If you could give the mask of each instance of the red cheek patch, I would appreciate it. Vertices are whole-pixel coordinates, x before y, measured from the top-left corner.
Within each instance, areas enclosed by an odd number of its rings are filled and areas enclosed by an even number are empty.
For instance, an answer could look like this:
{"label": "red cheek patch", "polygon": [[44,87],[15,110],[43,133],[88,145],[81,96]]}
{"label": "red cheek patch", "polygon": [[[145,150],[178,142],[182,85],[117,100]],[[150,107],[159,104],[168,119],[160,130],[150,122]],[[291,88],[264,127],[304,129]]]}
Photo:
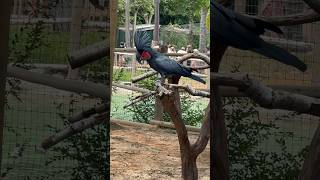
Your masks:
{"label": "red cheek patch", "polygon": [[149,53],[146,51],[144,51],[141,55],[142,58],[145,59],[150,59],[151,57],[150,53]]}

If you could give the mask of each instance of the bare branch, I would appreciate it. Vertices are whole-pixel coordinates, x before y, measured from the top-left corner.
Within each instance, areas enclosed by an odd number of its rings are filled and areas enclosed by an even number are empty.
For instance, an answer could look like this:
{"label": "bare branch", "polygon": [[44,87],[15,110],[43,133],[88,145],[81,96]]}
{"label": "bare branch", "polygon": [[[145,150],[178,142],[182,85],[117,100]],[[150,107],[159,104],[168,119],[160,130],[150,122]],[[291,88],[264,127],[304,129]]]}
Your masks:
{"label": "bare branch", "polygon": [[109,104],[105,103],[101,105],[90,109],[85,111],[80,112],[73,116],[74,117],[69,118],[69,122],[73,123],[74,122],[78,121],[82,119],[90,117],[90,116],[95,114],[98,113],[102,113],[108,111],[110,106]]}
{"label": "bare branch", "polygon": [[148,93],[152,91],[146,89],[134,86],[125,85],[116,83],[112,83],[113,86],[121,88],[130,90],[139,92],[144,93]]}
{"label": "bare branch", "polygon": [[182,85],[172,84],[168,84],[169,88],[176,88],[185,90],[185,91],[194,96],[199,96],[203,97],[210,98],[210,93],[204,91],[200,91],[193,88],[189,85]]}
{"label": "bare branch", "polygon": [[197,66],[191,67],[194,69],[199,70],[208,69],[211,67],[209,65],[206,65],[202,66]]}
{"label": "bare branch", "polygon": [[108,99],[109,99],[109,87],[104,85],[90,82],[85,82],[74,80],[67,80],[39,73],[31,72],[27,70],[20,68],[16,67],[8,66],[7,72],[7,76],[12,77],[13,77],[24,80],[30,82],[44,85],[49,86],[54,88],[68,91],[78,93],[84,93],[97,98]]}
{"label": "bare branch", "polygon": [[253,17],[261,19],[271,23],[278,26],[289,26],[303,24],[315,22],[320,20],[320,15],[316,12],[312,10],[310,10],[305,12],[297,14],[285,16],[270,17],[266,17],[260,16],[261,17],[251,16]]}
{"label": "bare branch", "polygon": [[64,129],[63,129],[54,135],[53,135],[46,139],[42,142],[41,146],[46,150],[51,147],[55,145],[60,142],[69,137],[85,130],[101,123],[109,119],[108,114],[109,113],[104,113],[102,114],[78,121],[72,124],[68,127]]}
{"label": "bare branch", "polygon": [[316,11],[319,15],[320,13],[320,0],[303,0],[305,3],[309,5],[309,7]]}
{"label": "bare branch", "polygon": [[207,63],[209,66],[210,64],[210,58],[206,55],[202,53],[196,52],[192,52],[194,53],[190,53],[183,56],[176,61],[179,63],[181,63],[191,58],[195,58],[200,59]]}
{"label": "bare branch", "polygon": [[157,72],[152,70],[152,71],[145,73],[136,77],[134,77],[130,80],[134,83],[135,83],[142,80],[157,74]]}
{"label": "bare branch", "polygon": [[204,118],[202,124],[200,132],[200,134],[197,140],[191,147],[192,151],[197,155],[198,155],[202,152],[203,152],[205,148],[208,143],[210,136],[210,128],[209,123],[210,123],[209,119],[210,109],[210,104],[209,102],[207,109],[206,109]]}
{"label": "bare branch", "polygon": [[128,108],[128,107],[133,105],[139,102],[144,100],[145,99],[146,99],[151,96],[156,94],[157,93],[153,91],[136,97],[129,103],[124,106],[123,108]]}
{"label": "bare branch", "polygon": [[[137,52],[135,48],[115,48],[115,52],[122,53],[120,52],[127,53],[131,53],[133,54]],[[163,55],[168,56],[172,56],[176,57],[183,56],[189,53],[162,53]],[[157,51],[158,51],[158,48],[152,48]],[[210,56],[210,54],[205,54],[208,56]]]}
{"label": "bare branch", "polygon": [[[167,122],[155,120],[151,120],[150,123],[152,125],[156,125],[160,127],[168,128],[172,129],[176,129],[176,128],[171,122]],[[187,125],[186,126],[185,124],[187,131],[200,132],[200,129],[199,128]]]}
{"label": "bare branch", "polygon": [[77,68],[82,66],[93,62],[99,59],[106,57],[110,52],[110,48],[106,46],[109,44],[105,40],[100,42],[93,44],[81,49],[74,52],[69,55],[69,63],[72,69]]}
{"label": "bare branch", "polygon": [[211,77],[217,85],[221,85],[237,87],[240,91],[244,93],[254,101],[262,107],[269,109],[281,109],[293,111],[300,113],[311,114],[311,115],[320,116],[320,100],[315,98],[310,97],[299,94],[290,93],[285,91],[274,90],[264,85],[258,81],[251,79],[248,75],[234,74],[222,74],[212,73]]}

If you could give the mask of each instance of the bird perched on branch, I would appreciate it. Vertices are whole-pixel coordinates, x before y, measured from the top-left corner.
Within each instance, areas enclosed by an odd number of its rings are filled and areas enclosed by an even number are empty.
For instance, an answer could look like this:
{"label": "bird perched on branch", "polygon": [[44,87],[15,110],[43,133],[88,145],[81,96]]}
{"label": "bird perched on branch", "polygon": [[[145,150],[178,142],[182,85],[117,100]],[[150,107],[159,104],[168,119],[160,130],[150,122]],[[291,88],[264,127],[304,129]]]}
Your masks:
{"label": "bird perched on branch", "polygon": [[227,46],[231,46],[240,49],[245,50],[249,50],[279,61],[282,63],[293,66],[300,70],[304,72],[307,68],[305,64],[295,56],[280,48],[276,46],[270,44],[266,42],[261,38],[259,36],[265,32],[265,30],[269,30],[275,32],[279,34],[283,34],[282,30],[276,26],[265,21],[253,18],[247,17],[243,15],[238,14],[231,10],[226,8],[219,4],[211,0],[210,4],[211,12],[210,24],[211,26],[211,36],[213,41],[218,41],[223,44]]}
{"label": "bird perched on branch", "polygon": [[152,68],[159,73],[160,73],[162,82],[163,82],[165,78],[172,75],[175,76],[182,76],[187,77],[202,83],[205,84],[206,82],[202,79],[199,77],[192,74],[192,71],[196,71],[197,70],[190,67],[187,67],[180,64],[166,56],[165,56],[151,48],[151,42],[152,40],[150,35],[145,31],[137,31],[134,38],[135,44],[135,46],[137,50],[136,57],[137,61],[141,64],[142,60],[147,61],[151,68]]}

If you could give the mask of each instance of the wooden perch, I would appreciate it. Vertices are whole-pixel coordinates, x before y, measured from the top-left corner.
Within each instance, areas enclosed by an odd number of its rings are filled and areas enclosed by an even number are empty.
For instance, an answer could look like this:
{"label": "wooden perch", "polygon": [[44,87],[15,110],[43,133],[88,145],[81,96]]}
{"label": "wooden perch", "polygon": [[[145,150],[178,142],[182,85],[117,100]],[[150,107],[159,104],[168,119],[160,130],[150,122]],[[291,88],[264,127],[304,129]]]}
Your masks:
{"label": "wooden perch", "polygon": [[151,91],[153,92],[146,93],[142,95],[136,97],[132,100],[131,101],[131,102],[127,104],[122,108],[128,108],[128,107],[133,105],[137,103],[146,99],[151,96],[156,95],[156,92],[155,91]]}
{"label": "wooden perch", "polygon": [[68,60],[69,58],[69,63],[72,69],[74,69],[93,62],[107,56],[109,53],[110,52],[110,48],[106,46],[109,44],[105,41],[101,41],[101,42],[96,43],[88,46],[82,49],[76,51],[70,54]]}
{"label": "wooden perch", "polygon": [[[115,48],[115,52],[118,53],[132,53],[132,54],[136,53],[136,49],[134,48]],[[162,53],[163,55],[168,56],[176,57],[183,56],[189,53]],[[158,48],[152,48],[157,51],[158,51]],[[209,56],[211,55],[206,53],[205,55]]]}
{"label": "wooden perch", "polygon": [[[169,122],[160,121],[156,120],[151,120],[149,123],[152,125],[157,125],[159,127],[165,128],[176,129],[174,125],[175,124],[173,124]],[[187,130],[187,131],[200,132],[200,128],[195,127],[187,125],[185,125]]]}
{"label": "wooden perch", "polygon": [[320,161],[320,124],[319,124],[313,137],[308,155],[305,160],[303,165],[302,170],[299,175],[299,180],[315,180],[320,178],[320,165],[319,167]]}
{"label": "wooden perch", "polygon": [[131,80],[132,83],[135,83],[144,79],[148,78],[157,74],[157,72],[152,70],[152,71],[145,73],[136,77],[133,77]]}
{"label": "wooden perch", "polygon": [[78,121],[72,124],[66,128],[61,130],[57,133],[44,140],[41,145],[43,149],[47,150],[49,148],[53,146],[67,138],[73,135],[83,131],[86,129],[93,127],[109,119],[109,113],[104,113],[99,115],[90,117],[89,118]]}
{"label": "wooden perch", "polygon": [[152,91],[142,88],[141,88],[134,86],[125,85],[116,83],[112,83],[113,86],[121,88],[130,90],[139,92],[144,93],[148,93]]}
{"label": "wooden perch", "polygon": [[275,25],[280,26],[289,26],[303,24],[315,22],[320,20],[320,14],[312,10],[310,10],[305,12],[297,14],[284,16],[268,17],[258,16],[260,17],[253,16],[253,17],[262,19]]}
{"label": "wooden perch", "polygon": [[86,118],[90,117],[90,116],[95,114],[97,113],[101,113],[105,112],[109,110],[110,105],[106,103],[105,103],[101,105],[90,109],[85,111],[80,112],[70,118],[69,119],[68,121],[72,123],[80,120]]}
{"label": "wooden perch", "polygon": [[203,60],[206,64],[210,65],[210,58],[206,55],[202,53],[196,52],[192,52],[194,53],[190,53],[183,56],[176,61],[179,63],[181,63],[189,59],[194,58]]}
{"label": "wooden perch", "polygon": [[13,77],[24,80],[30,82],[44,85],[52,87],[57,89],[78,93],[84,93],[96,98],[109,99],[109,90],[108,86],[107,86],[100,84],[89,82],[84,82],[76,80],[67,80],[47,75],[39,73],[31,72],[27,70],[20,68],[16,67],[8,66],[7,76],[12,77]]}
{"label": "wooden perch", "polygon": [[210,98],[210,93],[203,91],[201,91],[194,89],[189,85],[182,85],[172,84],[168,84],[169,88],[176,88],[185,90],[185,91],[194,96],[199,96],[203,97]]}
{"label": "wooden perch", "polygon": [[265,41],[288,50],[290,51],[299,52],[305,52],[312,51],[315,45],[311,43],[309,43],[298,41],[290,40],[281,38],[277,38],[265,36],[261,36],[261,38],[265,40]]}
{"label": "wooden perch", "polygon": [[293,111],[300,113],[311,114],[311,115],[320,116],[320,100],[315,98],[310,97],[299,94],[290,93],[285,91],[275,90],[271,89],[271,88],[264,85],[258,81],[251,79],[248,75],[238,74],[222,74],[212,73],[211,77],[217,85],[221,85],[237,87],[240,91],[244,93],[254,101],[262,107],[269,109],[281,109]]}

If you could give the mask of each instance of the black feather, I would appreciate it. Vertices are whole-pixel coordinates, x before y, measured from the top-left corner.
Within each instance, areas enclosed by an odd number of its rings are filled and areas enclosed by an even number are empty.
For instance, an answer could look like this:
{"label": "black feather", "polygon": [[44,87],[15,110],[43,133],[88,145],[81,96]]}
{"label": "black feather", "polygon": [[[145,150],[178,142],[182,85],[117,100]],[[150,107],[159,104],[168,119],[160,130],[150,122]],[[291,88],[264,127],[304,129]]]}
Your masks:
{"label": "black feather", "polygon": [[152,48],[151,47],[152,38],[151,38],[150,34],[149,34],[145,31],[137,31],[135,34],[134,40],[135,46],[138,52],[141,53],[141,51],[148,49]]}

